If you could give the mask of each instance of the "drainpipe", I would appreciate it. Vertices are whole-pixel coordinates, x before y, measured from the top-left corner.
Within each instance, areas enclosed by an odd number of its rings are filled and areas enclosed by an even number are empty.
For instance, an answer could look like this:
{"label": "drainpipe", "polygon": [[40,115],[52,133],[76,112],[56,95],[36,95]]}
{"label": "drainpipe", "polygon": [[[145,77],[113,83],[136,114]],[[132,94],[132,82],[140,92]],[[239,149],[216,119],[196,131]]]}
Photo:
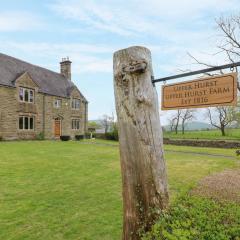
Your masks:
{"label": "drainpipe", "polygon": [[45,94],[43,94],[43,114],[42,125],[42,129],[43,135],[45,138]]}
{"label": "drainpipe", "polygon": [[85,102],[85,135],[87,131],[87,127],[88,115],[87,117],[88,113],[88,102]]}
{"label": "drainpipe", "polygon": [[0,112],[0,140],[1,140],[3,132],[2,131],[2,127],[3,129],[2,124],[3,124],[2,117],[2,112]]}

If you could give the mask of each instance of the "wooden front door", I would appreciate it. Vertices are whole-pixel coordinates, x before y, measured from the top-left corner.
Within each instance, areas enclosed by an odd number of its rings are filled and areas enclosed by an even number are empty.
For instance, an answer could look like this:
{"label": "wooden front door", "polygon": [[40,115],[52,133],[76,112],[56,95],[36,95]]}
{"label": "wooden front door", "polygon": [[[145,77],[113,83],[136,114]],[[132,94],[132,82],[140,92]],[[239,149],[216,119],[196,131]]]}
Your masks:
{"label": "wooden front door", "polygon": [[61,134],[61,120],[59,119],[55,119],[54,129],[55,135],[55,137],[59,138]]}

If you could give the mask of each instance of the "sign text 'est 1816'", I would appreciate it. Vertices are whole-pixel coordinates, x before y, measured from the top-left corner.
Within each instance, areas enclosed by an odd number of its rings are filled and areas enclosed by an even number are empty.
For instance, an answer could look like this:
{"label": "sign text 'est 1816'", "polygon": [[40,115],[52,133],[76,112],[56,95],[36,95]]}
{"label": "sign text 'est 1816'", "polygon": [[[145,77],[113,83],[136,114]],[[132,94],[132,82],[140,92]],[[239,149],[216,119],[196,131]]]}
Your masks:
{"label": "sign text 'est 1816'", "polygon": [[186,109],[189,108],[198,108],[218,106],[227,106],[231,105],[233,106],[237,104],[237,73],[227,74],[206,78],[189,81],[173,84],[166,85],[162,86],[162,110]]}

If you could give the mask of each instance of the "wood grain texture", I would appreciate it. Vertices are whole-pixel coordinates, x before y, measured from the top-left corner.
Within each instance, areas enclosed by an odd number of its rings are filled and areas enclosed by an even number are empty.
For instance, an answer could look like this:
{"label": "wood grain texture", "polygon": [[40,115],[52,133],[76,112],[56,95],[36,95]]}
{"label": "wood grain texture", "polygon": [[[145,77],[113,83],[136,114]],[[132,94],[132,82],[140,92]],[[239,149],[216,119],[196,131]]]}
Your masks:
{"label": "wood grain texture", "polygon": [[152,70],[151,55],[150,51],[143,47],[132,47],[118,51],[114,55],[114,84],[116,108],[118,120],[121,167],[122,174],[124,219],[123,228],[123,240],[131,240],[140,239],[139,232],[141,230],[145,231],[149,229],[160,213],[160,209],[166,208],[168,204],[168,194],[166,168],[165,164],[163,151],[162,130],[160,125],[158,100],[156,90],[152,83],[151,78],[153,74]]}
{"label": "wood grain texture", "polygon": [[162,88],[162,110],[186,109],[189,108],[203,108],[213,106],[230,106],[228,105],[236,106],[237,102],[237,75],[238,74],[234,73],[211,77],[178,83],[174,84],[164,85]]}
{"label": "wood grain texture", "polygon": [[59,120],[55,120],[54,122],[55,126],[54,127],[55,137],[60,137],[61,133],[61,121]]}

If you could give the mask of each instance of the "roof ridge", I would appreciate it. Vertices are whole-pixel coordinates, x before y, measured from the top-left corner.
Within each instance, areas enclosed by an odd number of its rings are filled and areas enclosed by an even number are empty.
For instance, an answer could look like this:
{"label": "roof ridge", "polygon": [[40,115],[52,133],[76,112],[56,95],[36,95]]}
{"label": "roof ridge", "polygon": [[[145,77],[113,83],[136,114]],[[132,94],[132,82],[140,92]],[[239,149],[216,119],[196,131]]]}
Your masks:
{"label": "roof ridge", "polygon": [[39,85],[41,92],[48,94],[63,97],[61,96],[67,97],[68,93],[68,87],[75,87],[80,93],[84,99],[86,99],[77,86],[73,81],[69,81],[63,74],[55,72],[46,68],[36,65],[8,55],[0,53],[0,85],[6,85],[12,87],[14,86],[13,79],[14,81],[18,77],[26,72],[28,72],[36,84]]}
{"label": "roof ridge", "polygon": [[41,66],[37,65],[31,63],[20,59],[6,54],[0,52],[0,55],[7,57],[16,61],[17,60],[19,62],[30,65],[34,67],[40,68],[46,70],[55,74],[57,74],[61,76],[67,80],[64,75],[60,73],[49,69]]}

